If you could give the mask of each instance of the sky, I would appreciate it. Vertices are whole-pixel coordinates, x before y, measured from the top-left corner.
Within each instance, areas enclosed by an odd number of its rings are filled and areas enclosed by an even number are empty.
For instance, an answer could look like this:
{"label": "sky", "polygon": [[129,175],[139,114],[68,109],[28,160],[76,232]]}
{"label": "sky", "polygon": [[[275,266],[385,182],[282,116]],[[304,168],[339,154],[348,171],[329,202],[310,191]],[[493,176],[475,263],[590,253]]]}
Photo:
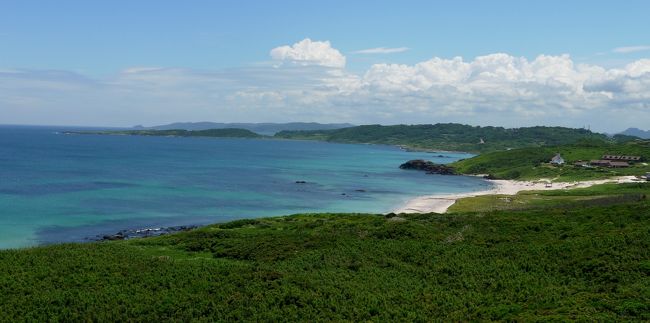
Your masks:
{"label": "sky", "polygon": [[279,122],[304,121],[364,124],[412,124],[445,122],[512,127],[537,125],[588,126],[595,130],[613,132],[629,127],[650,128],[650,7],[649,1],[273,1],[141,1],[0,0],[0,124],[116,126],[151,125],[182,121],[247,122]]}

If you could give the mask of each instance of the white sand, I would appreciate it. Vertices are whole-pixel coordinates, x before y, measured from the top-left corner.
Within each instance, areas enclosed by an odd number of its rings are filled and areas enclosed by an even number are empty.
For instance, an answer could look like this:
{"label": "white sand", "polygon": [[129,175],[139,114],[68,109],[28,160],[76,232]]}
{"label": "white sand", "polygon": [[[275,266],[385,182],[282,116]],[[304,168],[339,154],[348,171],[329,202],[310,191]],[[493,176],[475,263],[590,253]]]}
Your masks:
{"label": "white sand", "polygon": [[[623,176],[610,179],[573,182],[557,182],[552,184],[550,180],[542,179],[535,182],[525,181],[503,180],[489,180],[495,187],[488,190],[460,194],[438,195],[421,196],[410,200],[400,207],[392,211],[395,213],[428,213],[432,212],[439,213],[445,213],[458,199],[477,196],[497,194],[506,195],[514,195],[521,191],[532,190],[553,190],[564,189],[583,188],[598,184],[611,183],[628,183],[637,181],[635,176]],[[551,183],[550,188],[547,183]]]}

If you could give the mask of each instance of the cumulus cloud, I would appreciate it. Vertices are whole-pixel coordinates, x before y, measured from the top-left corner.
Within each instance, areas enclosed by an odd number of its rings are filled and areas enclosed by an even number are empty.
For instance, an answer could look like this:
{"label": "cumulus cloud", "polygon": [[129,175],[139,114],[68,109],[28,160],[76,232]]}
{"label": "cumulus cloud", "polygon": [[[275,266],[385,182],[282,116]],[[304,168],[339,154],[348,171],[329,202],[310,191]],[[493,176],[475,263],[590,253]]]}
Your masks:
{"label": "cumulus cloud", "polygon": [[449,59],[435,58],[413,65],[380,64],[374,65],[367,71],[361,81],[366,94],[375,101],[382,101],[387,105],[402,105],[404,98],[408,98],[411,105],[419,106],[423,114],[437,115],[446,114],[469,115],[497,119],[506,115],[517,116],[519,120],[541,122],[542,119],[530,120],[531,116],[559,121],[564,118],[589,119],[599,118],[614,111],[626,110],[630,113],[647,116],[650,111],[650,60],[638,60],[621,69],[607,69],[597,66],[574,63],[568,55],[555,56],[541,55],[533,60],[499,53],[478,57],[468,62],[459,57]]}
{"label": "cumulus cloud", "polygon": [[650,51],[650,45],[639,45],[641,46],[636,46],[618,47],[611,50],[615,53],[619,53],[624,54],[638,52],[646,51]]}
{"label": "cumulus cloud", "polygon": [[404,52],[409,50],[411,48],[405,47],[388,48],[386,47],[379,47],[375,48],[372,48],[360,50],[352,52],[352,53],[357,54],[384,54],[399,53]]}
{"label": "cumulus cloud", "polygon": [[333,49],[329,41],[313,41],[308,38],[289,46],[287,45],[274,48],[270,51],[270,55],[274,60],[291,63],[304,66],[313,65],[340,68],[344,68],[346,63],[346,58],[337,49]]}
{"label": "cumulus cloud", "polygon": [[345,69],[345,57],[328,43],[306,39],[291,46],[278,47],[271,51],[271,56],[279,62],[281,67],[260,66],[212,71],[175,68],[129,68],[108,78],[91,78],[70,72],[11,70],[0,71],[0,120],[6,123],[80,123],[102,125],[154,124],[183,120],[244,121],[305,121],[368,123],[420,123],[453,122],[515,126],[543,124],[573,126],[591,124],[592,128],[613,131],[630,126],[645,127],[650,119],[650,59],[640,59],[620,68],[605,68],[600,66],[576,63],[569,55],[540,55],[532,59],[498,53],[467,59],[460,57],[446,58],[436,57],[414,64],[374,64],[360,74]]}
{"label": "cumulus cloud", "polygon": [[479,123],[489,120],[495,124],[513,123],[518,124],[565,124],[572,121],[590,123],[608,123],[606,115],[615,117],[617,122],[623,124],[630,121],[627,117],[633,115],[646,117],[650,115],[650,60],[640,60],[618,69],[607,69],[599,66],[575,63],[569,55],[541,55],[531,60],[502,53],[480,56],[466,62],[461,56],[449,59],[437,57],[413,65],[391,64],[374,64],[361,76],[342,71],[335,75],[321,75],[323,86],[298,93],[283,92],[283,96],[290,101],[296,95],[310,98],[312,107],[320,106],[330,111],[346,107],[356,110],[351,112],[358,119],[368,118],[385,122],[426,122],[432,122],[446,118],[453,121],[474,120]]}

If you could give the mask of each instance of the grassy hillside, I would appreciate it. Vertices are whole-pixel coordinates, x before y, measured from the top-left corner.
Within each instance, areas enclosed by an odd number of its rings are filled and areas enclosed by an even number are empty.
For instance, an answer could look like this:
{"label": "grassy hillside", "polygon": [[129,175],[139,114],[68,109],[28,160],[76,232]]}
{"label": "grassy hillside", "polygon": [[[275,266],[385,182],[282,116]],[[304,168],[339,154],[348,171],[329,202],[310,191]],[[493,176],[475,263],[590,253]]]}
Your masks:
{"label": "grassy hillside", "polygon": [[[622,144],[618,144],[596,140],[585,140],[575,144],[547,147],[525,148],[486,153],[472,158],[459,161],[451,164],[458,172],[466,174],[488,174],[501,179],[526,179],[555,178],[559,181],[567,181],[602,178],[626,175],[641,175],[650,171],[650,167],[638,162],[634,167],[613,169],[607,168],[593,168],[573,167],[572,162],[580,160],[600,159],[602,155],[607,154],[637,155],[643,157],[645,163],[650,162],[650,141],[632,141]],[[555,167],[547,164],[556,153],[560,153],[568,164],[561,167]]]}
{"label": "grassy hillside", "polygon": [[650,192],[650,182],[639,182],[638,183],[616,184],[603,184],[585,188],[565,190],[523,191],[515,195],[485,195],[460,199],[449,208],[448,212],[454,213],[463,212],[516,210],[523,210],[549,208],[580,208],[601,205],[605,205],[641,201],[647,199]]}
{"label": "grassy hillside", "polygon": [[[164,237],[102,243],[68,244],[0,252],[0,321],[131,321],[188,320],[213,321],[233,320],[270,321],[371,320],[375,321],[570,320],[597,321],[650,320],[650,203],[645,199],[638,201],[615,201],[594,207],[533,209],[518,211],[492,211],[475,213],[402,215],[398,218],[379,215],[343,214],[317,214],[237,221]],[[627,189],[647,192],[647,186]]]}
{"label": "grassy hillside", "polygon": [[247,138],[261,138],[263,136],[248,130],[233,128],[226,128],[222,129],[194,130],[184,130],[180,129],[170,130],[123,130],[117,131],[73,132],[66,132],[73,134],[93,134],[116,135],[129,135],[152,136],[165,136],[188,137],[224,137]]}
{"label": "grassy hillside", "polygon": [[[535,147],[549,145],[558,145],[572,143],[582,139],[591,139],[610,140],[603,134],[594,133],[584,129],[575,129],[559,127],[535,127],[507,129],[500,127],[484,127],[455,124],[436,124],[434,125],[398,125],[392,126],[370,125],[323,131],[283,131],[276,134],[278,138],[321,140],[336,142],[355,143],[367,143],[399,145],[417,149],[445,150],[475,152],[484,152],[524,147]],[[480,144],[481,137],[485,143]]]}

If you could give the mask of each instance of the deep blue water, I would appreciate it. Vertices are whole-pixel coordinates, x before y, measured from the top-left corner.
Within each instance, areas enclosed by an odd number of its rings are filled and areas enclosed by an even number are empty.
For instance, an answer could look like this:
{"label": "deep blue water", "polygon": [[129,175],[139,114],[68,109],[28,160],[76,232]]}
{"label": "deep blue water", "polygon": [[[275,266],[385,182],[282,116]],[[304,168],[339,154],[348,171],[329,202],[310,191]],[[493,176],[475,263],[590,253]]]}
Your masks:
{"label": "deep blue water", "polygon": [[[471,156],[458,153],[426,153],[406,152],[394,147],[375,145],[355,145],[305,141],[84,135],[66,135],[58,133],[71,128],[0,126],[0,248],[20,247],[45,243],[68,241],[80,241],[98,234],[111,234],[123,229],[212,223],[231,219],[281,215],[303,212],[387,212],[412,197],[423,194],[464,192],[484,189],[490,184],[480,179],[471,177],[426,175],[422,172],[401,170],[397,167],[408,159],[425,158],[442,164]],[[295,181],[307,181],[299,185]]]}

